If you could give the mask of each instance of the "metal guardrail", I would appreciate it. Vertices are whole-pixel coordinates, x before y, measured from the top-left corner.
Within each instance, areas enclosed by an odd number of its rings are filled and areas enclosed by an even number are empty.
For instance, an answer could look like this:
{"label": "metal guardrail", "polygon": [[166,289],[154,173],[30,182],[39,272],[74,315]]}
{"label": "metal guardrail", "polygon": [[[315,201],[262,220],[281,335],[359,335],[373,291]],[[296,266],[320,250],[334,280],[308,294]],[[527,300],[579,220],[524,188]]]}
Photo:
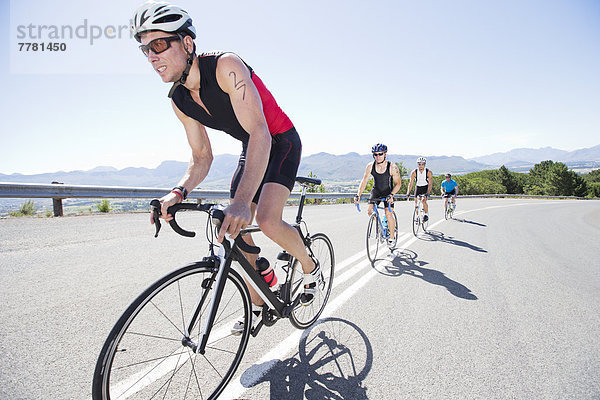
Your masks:
{"label": "metal guardrail", "polygon": [[[62,205],[62,200],[68,198],[160,198],[172,190],[165,188],[156,188],[105,186],[77,185],[51,184],[11,183],[0,182],[0,198],[53,198],[54,216],[63,216]],[[514,194],[490,194],[486,195],[468,195],[459,197],[476,198],[527,198],[550,199],[567,199],[590,200],[590,198],[565,196],[549,196]],[[196,189],[188,195],[188,199],[229,199],[230,195],[229,190],[212,190]],[[345,199],[354,197],[354,193],[307,193],[307,198],[316,199]],[[291,192],[290,199],[300,199],[300,192]],[[407,196],[397,196],[396,199],[403,199]],[[369,196],[363,195],[361,199],[366,200]],[[430,196],[434,199],[438,199],[442,196]],[[597,200],[599,198],[591,198]]]}
{"label": "metal guardrail", "polygon": [[[0,182],[0,198],[53,198],[54,216],[63,216],[62,200],[68,198],[150,198],[148,199],[159,198],[170,192],[171,188],[155,188],[81,185],[47,184],[15,183],[8,183]],[[188,195],[188,199],[204,200],[211,199],[230,199],[230,190],[212,190],[196,189]],[[348,193],[307,193],[307,198],[317,199],[342,198],[349,198],[354,195]],[[291,192],[290,199],[300,199],[300,192]]]}

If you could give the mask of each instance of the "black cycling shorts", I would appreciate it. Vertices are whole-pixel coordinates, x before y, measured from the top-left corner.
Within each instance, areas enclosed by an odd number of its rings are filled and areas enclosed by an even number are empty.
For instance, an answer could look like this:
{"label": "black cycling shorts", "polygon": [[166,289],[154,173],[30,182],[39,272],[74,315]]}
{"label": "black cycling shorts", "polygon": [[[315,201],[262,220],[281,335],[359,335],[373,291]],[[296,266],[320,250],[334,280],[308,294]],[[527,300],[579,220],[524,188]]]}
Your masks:
{"label": "black cycling shorts", "polygon": [[421,195],[426,195],[428,190],[428,186],[416,186],[415,197]]}
{"label": "black cycling shorts", "polygon": [[[265,183],[276,182],[286,187],[291,191],[294,186],[296,176],[300,162],[302,145],[298,134],[294,127],[291,129],[283,133],[278,134],[273,137],[269,159],[265,175],[252,201],[253,203],[258,204],[262,188]],[[246,148],[245,145],[238,162],[238,166],[232,178],[230,192],[230,198],[234,198],[237,189],[245,168],[246,154]]]}
{"label": "black cycling shorts", "polygon": [[[377,205],[381,202],[379,201],[374,201],[374,199],[388,198],[386,197],[391,194],[391,189],[385,190],[381,192],[378,192],[374,187],[371,192],[371,196],[369,202],[370,202]],[[388,201],[384,200],[383,202],[385,208],[388,208]],[[394,208],[394,204],[390,204],[390,208]]]}
{"label": "black cycling shorts", "polygon": [[454,189],[450,192],[446,192],[443,197],[448,198],[455,195],[456,193],[456,189]]}

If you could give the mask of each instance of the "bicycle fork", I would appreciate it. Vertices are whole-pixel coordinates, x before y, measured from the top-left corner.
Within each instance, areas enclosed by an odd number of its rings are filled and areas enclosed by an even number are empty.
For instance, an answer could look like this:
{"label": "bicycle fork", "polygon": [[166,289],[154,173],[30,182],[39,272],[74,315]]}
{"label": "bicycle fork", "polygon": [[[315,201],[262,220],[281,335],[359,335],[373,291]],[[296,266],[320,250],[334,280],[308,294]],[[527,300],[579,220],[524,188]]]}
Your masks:
{"label": "bicycle fork", "polygon": [[[183,345],[191,348],[195,353],[204,354],[210,333],[217,314],[217,308],[220,303],[227,277],[232,261],[231,259],[225,259],[225,251],[224,246],[220,246],[217,256],[214,260],[216,269],[216,278],[215,273],[210,277],[205,279],[202,284],[204,291],[201,297],[195,306],[192,318],[190,320],[188,325],[185,330],[182,340]],[[194,343],[191,339],[191,331],[197,320],[200,316],[201,310],[207,299],[210,288],[213,288],[212,296],[206,317],[199,344]],[[232,245],[232,240],[227,238]]]}

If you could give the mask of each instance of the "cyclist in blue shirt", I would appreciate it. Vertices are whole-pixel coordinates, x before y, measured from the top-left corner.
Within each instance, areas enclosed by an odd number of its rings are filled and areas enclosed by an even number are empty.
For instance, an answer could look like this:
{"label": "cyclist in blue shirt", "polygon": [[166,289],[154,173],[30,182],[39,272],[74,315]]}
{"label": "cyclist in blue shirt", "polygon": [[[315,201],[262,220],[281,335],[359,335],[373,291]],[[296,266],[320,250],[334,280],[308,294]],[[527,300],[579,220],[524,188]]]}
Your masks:
{"label": "cyclist in blue shirt", "polygon": [[444,206],[446,209],[447,201],[450,196],[454,208],[456,207],[455,198],[458,193],[458,186],[456,181],[451,178],[451,174],[447,172],[446,178],[441,184],[441,188],[442,196],[445,200]]}

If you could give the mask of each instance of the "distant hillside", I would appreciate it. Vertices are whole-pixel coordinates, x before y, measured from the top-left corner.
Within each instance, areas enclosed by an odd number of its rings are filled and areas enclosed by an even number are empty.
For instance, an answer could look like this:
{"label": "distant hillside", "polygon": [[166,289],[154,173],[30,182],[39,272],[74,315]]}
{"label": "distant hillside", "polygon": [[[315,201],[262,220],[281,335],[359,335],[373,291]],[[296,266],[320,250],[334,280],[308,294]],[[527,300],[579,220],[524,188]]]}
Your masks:
{"label": "distant hillside", "polygon": [[[177,161],[164,161],[155,169],[138,167],[140,168],[131,167],[120,170],[110,167],[97,167],[88,171],[73,171],[67,172],[61,171],[57,172],[32,175],[13,174],[9,175],[0,174],[0,182],[39,183],[48,184],[55,181],[67,184],[80,185],[119,186],[144,187],[171,187],[179,181],[187,169],[188,163]],[[216,156],[213,162],[213,166],[206,180],[206,187],[214,185],[228,185],[232,174],[236,167],[239,156],[227,154]]]}
{"label": "distant hillside", "polygon": [[472,158],[469,160],[498,167],[502,165],[509,167],[513,167],[533,165],[542,161],[549,160],[568,163],[600,162],[600,145],[594,147],[576,150],[570,152],[549,147],[534,149],[526,148],[514,149],[510,151],[502,153],[496,153],[480,157]]}
{"label": "distant hillside", "polygon": [[[360,180],[365,172],[366,165],[373,160],[372,154],[360,155],[357,153],[350,153],[343,155],[334,155],[327,153],[318,153],[302,159],[302,162],[299,169],[299,175],[307,175],[310,171],[323,179],[336,182],[346,182]],[[479,171],[487,168],[488,166],[478,162],[466,160],[458,156],[431,156],[427,158],[427,166],[436,174],[440,174],[448,172],[459,174],[463,173]],[[416,155],[408,155],[388,154],[387,159],[394,162],[403,162],[403,164],[409,171],[416,168],[416,159],[420,156]]]}
{"label": "distant hillside", "polygon": [[[57,172],[32,175],[15,174],[7,175],[0,174],[0,181],[5,182],[34,183],[41,183],[48,184],[54,181],[76,185],[124,186],[143,187],[170,187],[176,184],[186,171],[188,163],[177,161],[164,161],[156,169],[131,167],[120,170],[110,167],[102,166],[86,171]],[[371,154],[361,155],[354,153],[350,153],[343,155],[336,155],[325,153],[320,153],[304,157],[299,168],[299,175],[307,175],[311,172],[320,178],[328,182],[354,182],[360,180],[364,173],[366,165],[373,160]],[[226,154],[215,156],[210,173],[200,187],[221,189],[229,187],[231,178],[237,166],[238,156]],[[450,157],[444,156],[436,157],[428,157],[428,167],[436,174],[450,172],[458,174],[477,171],[487,168],[487,165],[455,156]],[[388,159],[394,162],[404,162],[405,168],[414,169],[417,155],[401,155],[389,154]]]}
{"label": "distant hillside", "polygon": [[[504,164],[513,171],[528,171],[534,164],[544,160],[563,161],[571,168],[582,171],[600,167],[600,146],[569,152],[548,147],[539,149],[517,149],[504,153],[497,153],[486,156],[468,159],[458,156],[427,156],[427,166],[436,176],[446,173],[461,174],[488,169],[494,169]],[[70,184],[109,186],[158,187],[168,188],[174,186],[185,173],[188,163],[180,161],[165,161],[155,168],[136,168],[132,167],[119,170],[112,167],[102,166],[86,171],[57,172],[32,175],[14,174],[8,175],[0,174],[0,182],[40,183],[48,184],[54,181]],[[342,155],[337,155],[326,153],[318,153],[303,158],[299,170],[299,175],[307,175],[311,172],[330,185],[342,183],[355,184],[362,178],[367,164],[373,160],[371,154],[350,153]],[[236,168],[238,159],[237,155],[224,154],[215,156],[209,175],[199,187],[207,189],[224,189],[229,188],[231,178]],[[394,162],[402,162],[408,170],[415,169],[418,155],[388,154],[388,159]]]}

